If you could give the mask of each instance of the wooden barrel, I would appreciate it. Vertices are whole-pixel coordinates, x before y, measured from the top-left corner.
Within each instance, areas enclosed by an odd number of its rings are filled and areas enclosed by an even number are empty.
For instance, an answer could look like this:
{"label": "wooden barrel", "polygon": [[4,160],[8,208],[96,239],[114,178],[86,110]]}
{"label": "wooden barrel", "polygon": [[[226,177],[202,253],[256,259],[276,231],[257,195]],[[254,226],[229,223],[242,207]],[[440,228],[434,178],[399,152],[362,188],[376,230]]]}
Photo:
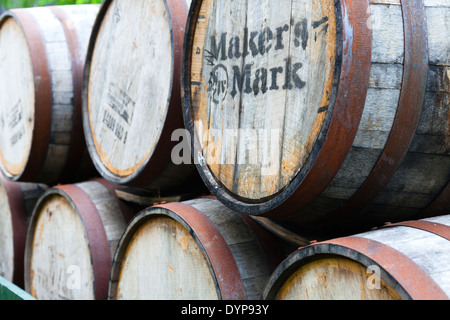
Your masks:
{"label": "wooden barrel", "polygon": [[170,0],[147,1],[109,0],[103,2],[98,19],[94,27],[87,57],[84,79],[83,120],[89,152],[98,171],[103,177],[111,182],[162,191],[172,190],[188,180],[189,176],[197,173],[190,160],[190,151],[187,152],[187,164],[180,163],[182,159],[172,161],[172,152],[176,145],[187,139],[183,131],[178,129],[184,128],[180,98],[180,86],[179,79],[184,31],[188,10],[188,3],[184,0],[180,1]]}
{"label": "wooden barrel", "polygon": [[186,126],[192,137],[193,158],[207,186],[219,200],[237,212],[286,219],[307,225],[320,226],[331,223],[367,220],[371,224],[377,221],[411,219],[431,206],[436,214],[448,213],[450,209],[449,198],[450,163],[449,116],[450,82],[449,29],[450,5],[448,1],[370,0],[354,1],[310,0],[299,3],[288,0],[273,2],[250,1],[237,5],[232,1],[195,0],[192,4],[186,35],[183,63],[183,106]]}
{"label": "wooden barrel", "polygon": [[92,26],[98,11],[98,5],[74,5],[19,9],[12,9],[4,13],[0,19],[0,56],[2,60],[0,67],[0,88],[5,94],[0,94],[0,156],[1,168],[5,176],[16,181],[39,182],[51,185],[64,182],[77,181],[95,172],[85,146],[81,116],[81,99],[82,75],[86,50]]}
{"label": "wooden barrel", "polygon": [[330,300],[334,299],[345,300],[373,299],[378,300],[402,299],[433,300],[449,300],[450,293],[450,215],[391,224],[379,229],[349,237],[335,239],[314,244],[300,249],[288,257],[270,277],[263,294],[263,298],[269,300]]}
{"label": "wooden barrel", "polygon": [[100,179],[82,183],[55,187],[46,192],[41,198],[35,208],[28,231],[25,255],[25,290],[39,300],[106,300],[113,255],[121,236],[132,216],[132,211],[116,198],[112,185]]}
{"label": "wooden barrel", "polygon": [[12,182],[8,180],[0,174],[0,276],[10,282],[22,288],[24,287],[24,264],[25,244],[27,233],[28,224],[32,214],[34,207],[40,196],[44,193],[47,188],[45,185],[30,183],[24,183]]}
{"label": "wooden barrel", "polygon": [[233,300],[258,299],[270,274],[282,260],[281,252],[273,240],[272,235],[253,221],[250,217],[237,214],[221,204],[218,200],[211,198],[202,198],[185,202],[154,206],[145,210],[130,223],[120,242],[115,257],[111,277],[109,296],[111,300]]}

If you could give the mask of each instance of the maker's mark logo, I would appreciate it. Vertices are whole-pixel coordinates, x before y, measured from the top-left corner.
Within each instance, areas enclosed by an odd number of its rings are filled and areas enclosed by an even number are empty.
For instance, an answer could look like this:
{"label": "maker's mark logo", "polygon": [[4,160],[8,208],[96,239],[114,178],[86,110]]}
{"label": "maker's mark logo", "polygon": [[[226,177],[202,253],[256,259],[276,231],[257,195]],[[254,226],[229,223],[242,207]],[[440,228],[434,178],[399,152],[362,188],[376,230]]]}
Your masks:
{"label": "maker's mark logo", "polygon": [[[305,18],[298,21],[292,20],[287,24],[274,28],[265,27],[254,32],[245,27],[240,36],[230,35],[226,32],[209,37],[209,50],[204,48],[204,67],[205,77],[208,78],[207,89],[209,99],[215,104],[222,104],[229,94],[233,100],[239,94],[265,95],[268,91],[283,90],[303,90],[307,84],[307,70],[304,65],[308,60],[307,54],[310,41],[318,42],[320,35],[325,36],[328,32],[328,16],[316,21],[309,21]],[[281,51],[287,52],[285,57],[280,57],[279,53],[273,54],[267,60],[267,55]],[[257,59],[266,59],[267,63],[263,64],[257,63]],[[313,34],[309,34],[311,26]]]}
{"label": "maker's mark logo", "polygon": [[209,95],[215,104],[220,104],[226,98],[228,89],[228,73],[226,68],[223,64],[219,64],[214,67],[210,74],[210,78],[208,82],[208,89]]}

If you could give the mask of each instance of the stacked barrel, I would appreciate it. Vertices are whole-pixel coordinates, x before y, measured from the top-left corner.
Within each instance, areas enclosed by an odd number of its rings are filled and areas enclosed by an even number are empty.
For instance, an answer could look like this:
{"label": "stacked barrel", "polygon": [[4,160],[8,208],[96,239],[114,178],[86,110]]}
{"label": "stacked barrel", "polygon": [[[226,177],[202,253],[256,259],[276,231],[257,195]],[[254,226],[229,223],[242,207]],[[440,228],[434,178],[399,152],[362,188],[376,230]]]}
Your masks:
{"label": "stacked barrel", "polygon": [[29,225],[38,200],[53,185],[86,179],[96,175],[94,168],[85,147],[81,116],[81,84],[85,55],[91,28],[98,11],[98,6],[67,6],[8,10],[0,17],[0,72],[1,76],[0,111],[1,124],[0,129],[1,207],[1,261],[0,276],[22,288],[26,286],[25,262],[26,241]]}
{"label": "stacked barrel", "polygon": [[448,299],[450,295],[450,140],[449,136],[450,76],[450,5],[444,0],[363,0],[249,1],[237,3],[229,0],[104,0],[102,5],[60,6],[9,10],[0,17],[0,166],[2,173],[0,236],[0,275],[24,288],[37,299],[209,300],[214,299]]}

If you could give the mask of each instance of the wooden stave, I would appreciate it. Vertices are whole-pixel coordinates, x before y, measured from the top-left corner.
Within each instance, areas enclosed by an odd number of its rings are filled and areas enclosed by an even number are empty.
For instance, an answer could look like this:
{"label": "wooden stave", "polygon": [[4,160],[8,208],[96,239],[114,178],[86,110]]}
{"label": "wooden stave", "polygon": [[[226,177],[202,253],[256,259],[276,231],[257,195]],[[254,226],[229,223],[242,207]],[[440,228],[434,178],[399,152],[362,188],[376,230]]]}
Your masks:
{"label": "wooden stave", "polygon": [[[27,40],[31,59],[34,78],[39,79],[39,90],[35,85],[35,102],[34,111],[35,117],[30,151],[25,165],[21,173],[12,175],[7,172],[3,172],[9,179],[20,182],[31,182],[49,184],[78,182],[97,176],[86,149],[84,138],[81,128],[81,119],[79,114],[81,99],[79,89],[80,73],[83,68],[84,59],[80,55],[83,51],[79,42],[79,36],[87,36],[81,33],[87,31],[68,27],[65,21],[70,18],[70,11],[76,7],[70,6],[51,6],[47,8],[35,8],[11,9],[3,13],[1,23],[10,18],[15,20],[21,28]],[[45,31],[33,16],[33,10],[46,9],[59,23],[64,34],[72,66],[71,70],[73,85],[73,100],[71,104],[73,108],[73,117],[70,141],[67,145],[68,150],[65,155],[66,159],[63,164],[58,165],[59,174],[50,173],[56,169],[51,163],[53,157],[49,146],[58,144],[52,142],[54,132],[52,127],[56,124],[52,121],[55,101],[53,89],[51,64],[56,62],[48,55],[44,34]],[[78,5],[76,9],[86,10],[86,14],[91,10],[95,11],[98,5]],[[61,102],[59,97],[58,103],[65,106],[67,102]]]}
{"label": "wooden stave", "polygon": [[[165,216],[181,224],[191,235],[200,248],[207,261],[213,275],[217,295],[220,300],[246,300],[250,297],[254,299],[259,297],[258,288],[252,287],[251,278],[244,280],[242,265],[238,266],[234,257],[241,255],[246,260],[244,251],[238,248],[230,249],[227,238],[222,227],[215,221],[214,214],[206,214],[198,209],[197,205],[211,205],[216,209],[229,211],[230,214],[235,215],[233,223],[246,229],[254,236],[262,251],[257,253],[267,264],[266,266],[254,265],[255,269],[262,270],[268,268],[273,270],[283,258],[284,254],[280,251],[280,247],[271,234],[258,225],[248,217],[234,213],[225,207],[213,197],[203,197],[198,199],[183,202],[158,205],[150,207],[139,214],[131,221],[121,239],[114,257],[113,265],[111,272],[109,291],[109,300],[116,300],[119,288],[119,279],[123,262],[131,239],[140,228],[153,217]],[[258,285],[264,285],[260,280]]]}
{"label": "wooden stave", "polygon": [[172,139],[172,134],[176,130],[184,127],[183,119],[179,109],[181,104],[180,97],[180,84],[179,77],[181,65],[181,56],[183,48],[184,25],[188,12],[189,1],[164,0],[168,13],[172,39],[173,65],[173,72],[171,76],[171,87],[168,99],[167,114],[160,137],[152,153],[140,167],[135,169],[133,173],[123,177],[113,173],[106,167],[97,151],[92,137],[93,133],[89,121],[89,83],[90,71],[95,45],[102,23],[107,11],[113,0],[108,0],[103,2],[93,28],[87,54],[83,78],[83,126],[87,144],[87,148],[97,171],[105,179],[112,183],[149,190],[153,192],[174,193],[192,190],[192,185],[197,186],[193,189],[203,190],[203,186],[194,167],[190,164],[175,165],[171,159],[171,151],[177,144]]}
{"label": "wooden stave", "polygon": [[[94,281],[93,286],[93,295],[95,300],[106,300],[108,287],[109,277],[112,261],[112,255],[119,240],[118,236],[115,237],[108,233],[104,226],[102,215],[106,217],[111,214],[100,208],[102,204],[98,206],[82,186],[84,184],[87,188],[92,187],[100,188],[102,192],[108,195],[109,202],[113,203],[116,208],[114,214],[120,215],[123,219],[123,224],[122,229],[125,229],[127,223],[131,220],[134,215],[133,209],[118,199],[115,192],[116,186],[101,178],[97,178],[86,182],[75,184],[63,185],[59,185],[47,190],[39,199],[33,211],[27,232],[25,250],[25,290],[32,295],[31,263],[33,247],[33,240],[36,224],[42,207],[46,205],[47,200],[54,196],[60,196],[67,200],[72,206],[84,226],[85,237],[89,247],[91,258],[92,277]],[[104,203],[106,200],[100,200]],[[52,276],[47,274],[43,276]]]}
{"label": "wooden stave", "polygon": [[[205,162],[200,161],[196,166],[208,188],[219,200],[232,209],[246,214],[284,220],[298,224],[302,224],[316,230],[330,232],[349,232],[351,219],[357,220],[353,211],[366,207],[386,186],[399,168],[404,169],[404,157],[417,152],[419,134],[415,131],[419,121],[421,102],[424,98],[425,90],[435,85],[432,79],[427,82],[428,66],[428,52],[426,52],[426,20],[422,1],[413,4],[406,1],[393,1],[393,4],[401,6],[405,13],[403,21],[406,26],[415,25],[407,28],[405,32],[411,41],[406,41],[408,46],[406,50],[409,54],[406,64],[410,69],[404,72],[405,83],[402,90],[404,97],[400,105],[404,107],[411,103],[415,105],[416,111],[412,116],[409,111],[399,112],[399,116],[409,117],[410,125],[395,129],[407,133],[404,140],[393,132],[389,142],[395,147],[391,151],[387,148],[364,185],[360,190],[358,196],[348,200],[347,206],[336,210],[322,209],[322,213],[301,211],[310,207],[317,199],[321,197],[338,172],[347,155],[343,153],[339,159],[330,154],[336,162],[331,165],[329,159],[323,159],[309,166],[305,172],[299,174],[290,185],[273,199],[263,199],[255,204],[228,191],[217,178],[213,177]],[[196,21],[202,1],[194,1],[191,10],[185,42],[185,54],[183,60],[183,102],[185,125],[193,137],[191,142],[193,151],[199,145],[195,135],[190,101],[192,93],[190,85],[191,47]],[[364,8],[349,9],[352,5],[341,0],[343,13],[350,16],[343,20],[353,19],[359,29],[352,30],[346,35],[344,30],[344,37],[350,37],[352,33],[357,38],[371,39],[372,32],[365,36],[364,23],[371,20],[369,6],[385,2],[376,0],[364,1]],[[436,202],[423,209],[428,216],[446,214],[450,208],[450,204],[445,196],[449,192],[443,183],[442,190],[435,193]],[[408,90],[418,87],[416,100],[407,102],[405,100]],[[365,97],[369,84],[369,79],[361,77],[362,85],[360,95]],[[381,184],[376,178],[376,171],[380,166],[387,174]],[[371,58],[361,57],[361,61],[367,74],[370,70]],[[380,220],[375,217],[369,223],[369,227],[376,223],[384,223],[384,216]],[[361,230],[368,227],[358,221],[352,227]],[[386,161],[386,156],[389,152],[396,157],[396,161]],[[348,139],[352,140],[347,151],[351,149],[356,132],[352,132]],[[361,115],[353,112],[355,124],[359,123]],[[358,43],[358,50],[370,50],[364,44]],[[410,84],[405,81],[415,77],[418,83]],[[409,218],[419,217],[416,212],[410,212]],[[418,30],[420,36],[410,34]],[[373,194],[367,198],[367,190]],[[343,78],[339,85],[345,86]],[[433,2],[426,5],[433,6]],[[354,13],[347,13],[352,9]],[[404,120],[397,120],[400,124]],[[396,219],[406,218],[403,216]]]}
{"label": "wooden stave", "polygon": [[[408,253],[401,246],[395,247],[389,241],[390,232],[400,233],[405,230],[411,233],[417,231],[416,238],[411,237],[412,241],[422,241],[424,236],[419,233],[445,241],[450,240],[450,229],[448,223],[448,216],[442,216],[424,220],[417,220],[401,222],[394,224],[387,224],[382,227],[360,234],[314,243],[308,246],[300,248],[281,263],[268,282],[261,298],[268,300],[275,299],[280,289],[292,274],[308,263],[329,257],[341,257],[350,259],[366,268],[373,266],[379,267],[381,279],[384,282],[398,294],[398,299],[415,300],[446,300],[450,299],[449,295],[448,284],[443,283],[438,277],[434,278],[427,268],[426,261],[420,258],[427,254],[428,248],[410,248]],[[376,232],[387,237],[386,242],[376,239]],[[368,270],[366,276],[371,275]]]}
{"label": "wooden stave", "polygon": [[[331,200],[334,180],[319,198],[304,210],[305,215],[317,214],[311,225],[320,225],[324,231],[335,235],[353,233],[390,221],[400,221],[408,219],[415,219],[448,214],[450,210],[450,203],[447,196],[449,176],[448,139],[445,135],[445,112],[449,109],[445,105],[445,97],[448,93],[449,89],[443,74],[447,72],[450,61],[437,57],[436,47],[437,37],[436,30],[428,30],[429,25],[435,24],[434,11],[439,9],[438,4],[448,13],[448,4],[438,2],[422,1],[411,3],[407,1],[392,1],[392,5],[402,9],[403,28],[405,45],[404,69],[399,88],[401,92],[393,126],[385,146],[371,170],[353,194],[347,197],[338,196]],[[383,7],[385,2],[376,0],[371,0],[371,6]],[[407,102],[403,97],[409,93],[416,96],[414,101]],[[335,176],[341,187],[346,187],[339,176],[340,172]],[[352,167],[344,162],[342,169],[346,168],[347,174]],[[358,152],[356,143],[349,156]],[[349,185],[353,183],[352,179],[346,179]],[[418,83],[412,85],[413,80]],[[427,183],[428,179],[434,183]],[[441,168],[435,170],[428,168]]]}

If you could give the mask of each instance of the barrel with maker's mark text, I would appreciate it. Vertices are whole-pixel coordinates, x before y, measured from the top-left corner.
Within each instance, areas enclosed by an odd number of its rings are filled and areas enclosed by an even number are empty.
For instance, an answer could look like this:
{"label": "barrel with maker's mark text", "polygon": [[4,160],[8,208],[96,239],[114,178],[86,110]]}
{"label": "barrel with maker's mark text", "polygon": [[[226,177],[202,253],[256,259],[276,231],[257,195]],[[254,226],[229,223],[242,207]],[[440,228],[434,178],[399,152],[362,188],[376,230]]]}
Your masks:
{"label": "barrel with maker's mark text", "polygon": [[0,167],[4,175],[11,180],[23,182],[37,182],[49,185],[78,181],[97,175],[88,154],[83,133],[81,114],[81,98],[82,76],[86,51],[92,27],[99,9],[99,5],[70,5],[7,10],[0,18]]}
{"label": "barrel with maker's mark text", "polygon": [[197,0],[192,3],[186,32],[182,79],[184,120],[190,135],[194,161],[206,185],[219,200],[232,209],[247,214],[285,220],[325,232],[365,228],[377,223],[449,213],[450,208],[449,79],[450,75],[449,32],[450,4],[446,1],[371,0],[355,1],[312,0],[271,2],[255,0],[237,3],[229,0]]}
{"label": "barrel with maker's mark text", "polygon": [[109,0],[104,1],[94,27],[88,52],[84,78],[83,121],[89,152],[98,171],[104,178],[114,183],[147,189],[157,192],[176,192],[184,184],[189,183],[189,189],[194,190],[193,174],[201,185],[201,180],[192,164],[180,163],[172,160],[172,151],[181,137],[177,133],[184,128],[180,97],[180,83],[179,79],[184,32],[190,1],[159,0],[155,1],[135,0]]}

